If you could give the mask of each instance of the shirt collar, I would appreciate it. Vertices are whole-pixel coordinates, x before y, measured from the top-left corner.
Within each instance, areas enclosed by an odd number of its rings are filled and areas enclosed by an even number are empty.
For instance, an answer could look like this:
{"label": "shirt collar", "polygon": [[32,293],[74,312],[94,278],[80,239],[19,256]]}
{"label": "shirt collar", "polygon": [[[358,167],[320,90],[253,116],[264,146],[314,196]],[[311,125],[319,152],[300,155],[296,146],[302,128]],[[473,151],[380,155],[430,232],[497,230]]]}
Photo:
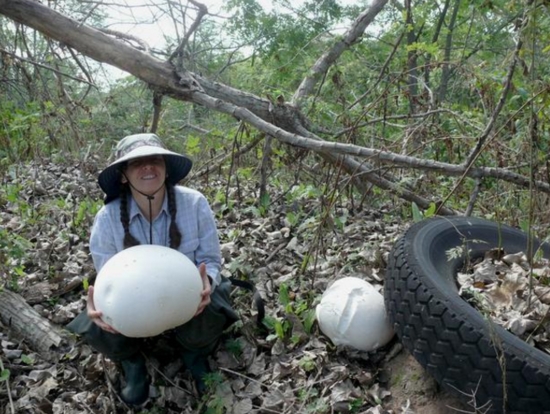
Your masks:
{"label": "shirt collar", "polygon": [[[145,217],[141,212],[137,203],[134,198],[130,196],[130,211],[129,218],[131,222],[135,217],[139,215],[143,217],[145,220]],[[168,214],[168,205],[167,201],[168,197],[166,191],[161,209],[161,210],[158,217],[160,217],[163,212],[167,214]]]}

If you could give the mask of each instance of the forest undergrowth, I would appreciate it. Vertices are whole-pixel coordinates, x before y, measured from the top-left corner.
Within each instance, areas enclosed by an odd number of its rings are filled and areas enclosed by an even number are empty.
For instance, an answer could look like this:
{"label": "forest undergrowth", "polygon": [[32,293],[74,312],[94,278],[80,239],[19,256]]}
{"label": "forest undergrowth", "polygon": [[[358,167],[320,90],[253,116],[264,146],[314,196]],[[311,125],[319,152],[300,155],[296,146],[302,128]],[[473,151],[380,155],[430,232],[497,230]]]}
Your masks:
{"label": "forest undergrowth", "polygon": [[[405,227],[396,213],[402,206],[370,208],[366,203],[359,208],[347,202],[345,196],[309,185],[298,184],[288,188],[269,188],[269,203],[259,203],[257,183],[253,180],[228,183],[225,176],[212,174],[186,184],[207,194],[216,215],[222,247],[223,274],[253,281],[266,303],[265,331],[258,330],[255,324],[256,311],[248,292],[236,288],[232,296],[242,319],[228,331],[220,347],[209,363],[218,370],[208,380],[210,393],[200,401],[174,350],[163,341],[153,346],[148,363],[152,379],[151,397],[138,413],[161,413],[205,412],[212,413],[319,413],[330,412],[371,413],[386,412],[391,396],[382,366],[397,344],[394,340],[384,349],[369,353],[336,347],[319,332],[313,313],[323,291],[332,281],[343,276],[355,275],[369,281],[381,292],[388,250]],[[4,288],[18,292],[39,314],[61,328],[85,307],[85,286],[92,280],[94,272],[88,249],[88,236],[93,217],[102,204],[101,194],[95,181],[98,171],[92,162],[69,165],[38,163],[11,167],[2,184],[0,222],[4,255],[1,259]],[[124,412],[129,409],[116,396],[117,378],[115,366],[80,342],[55,364],[46,361],[2,326],[2,357],[4,368],[0,398],[6,412],[84,413],[95,412]]]}

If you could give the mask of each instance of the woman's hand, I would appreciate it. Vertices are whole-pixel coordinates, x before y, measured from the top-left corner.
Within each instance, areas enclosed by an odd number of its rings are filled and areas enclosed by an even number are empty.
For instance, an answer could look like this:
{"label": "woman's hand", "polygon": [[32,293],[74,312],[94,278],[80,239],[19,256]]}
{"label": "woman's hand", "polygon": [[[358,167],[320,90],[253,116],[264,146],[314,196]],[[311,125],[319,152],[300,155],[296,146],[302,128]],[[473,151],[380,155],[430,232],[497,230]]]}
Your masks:
{"label": "woman's hand", "polygon": [[106,331],[115,334],[120,333],[112,327],[106,323],[101,319],[102,312],[95,309],[94,300],[93,298],[94,294],[94,289],[91,285],[88,290],[87,303],[87,314],[90,319],[97,325],[102,329]]}
{"label": "woman's hand", "polygon": [[201,293],[201,301],[198,308],[196,314],[193,316],[196,316],[203,312],[204,310],[211,302],[210,296],[212,291],[210,281],[207,275],[206,270],[206,266],[203,262],[199,266],[199,271],[202,281],[203,285],[203,289]]}

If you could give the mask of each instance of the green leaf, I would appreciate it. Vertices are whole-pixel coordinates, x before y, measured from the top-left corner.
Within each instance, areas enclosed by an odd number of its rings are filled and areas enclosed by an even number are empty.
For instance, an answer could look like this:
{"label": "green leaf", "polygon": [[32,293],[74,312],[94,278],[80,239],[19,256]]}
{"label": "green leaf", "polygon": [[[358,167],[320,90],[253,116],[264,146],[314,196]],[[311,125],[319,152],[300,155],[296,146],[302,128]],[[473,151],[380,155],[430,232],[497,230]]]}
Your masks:
{"label": "green leaf", "polygon": [[414,222],[418,222],[422,220],[423,218],[422,212],[420,210],[418,206],[415,202],[413,202],[411,208],[412,206],[412,212],[413,220]]}
{"label": "green leaf", "polygon": [[265,192],[267,193],[263,193],[260,199],[260,206],[267,208],[270,206],[271,202],[269,193]]}
{"label": "green leaf", "polygon": [[279,290],[279,297],[280,303],[284,306],[286,306],[290,304],[290,297],[288,287],[288,286],[284,283],[280,285]]}
{"label": "green leaf", "polygon": [[279,321],[276,321],[275,326],[274,326],[277,337],[283,339],[285,335],[283,324]]}
{"label": "green leaf", "polygon": [[304,312],[304,329],[306,333],[311,334],[312,329],[314,324],[316,320],[316,315],[315,308],[311,308]]}
{"label": "green leaf", "polygon": [[200,150],[200,146],[201,140],[199,136],[193,136],[191,135],[187,137],[186,144],[186,152],[190,155],[196,155]]}
{"label": "green leaf", "polygon": [[9,379],[10,375],[10,371],[8,369],[4,369],[0,371],[0,381],[7,381]]}
{"label": "green leaf", "polygon": [[427,218],[431,217],[435,214],[436,210],[436,204],[432,202],[429,207],[424,214],[424,217]]}
{"label": "green leaf", "polygon": [[34,364],[34,362],[35,362],[33,358],[25,354],[24,353],[21,357],[21,361],[25,364],[30,365]]}
{"label": "green leaf", "polygon": [[289,225],[292,227],[296,226],[299,222],[299,218],[298,214],[291,212],[287,212],[286,217],[286,219]]}

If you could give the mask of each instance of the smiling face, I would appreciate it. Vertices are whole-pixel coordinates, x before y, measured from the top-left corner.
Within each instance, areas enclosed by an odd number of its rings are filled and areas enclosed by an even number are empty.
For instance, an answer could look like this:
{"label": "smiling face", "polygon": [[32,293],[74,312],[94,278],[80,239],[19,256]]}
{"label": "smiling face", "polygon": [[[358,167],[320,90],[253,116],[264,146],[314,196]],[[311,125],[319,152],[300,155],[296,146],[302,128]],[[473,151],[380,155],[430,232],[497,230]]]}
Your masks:
{"label": "smiling face", "polygon": [[166,176],[166,166],[164,158],[160,156],[152,156],[135,159],[129,161],[123,170],[122,183],[130,182],[132,191],[137,190],[142,193],[149,195],[155,194],[164,184]]}

